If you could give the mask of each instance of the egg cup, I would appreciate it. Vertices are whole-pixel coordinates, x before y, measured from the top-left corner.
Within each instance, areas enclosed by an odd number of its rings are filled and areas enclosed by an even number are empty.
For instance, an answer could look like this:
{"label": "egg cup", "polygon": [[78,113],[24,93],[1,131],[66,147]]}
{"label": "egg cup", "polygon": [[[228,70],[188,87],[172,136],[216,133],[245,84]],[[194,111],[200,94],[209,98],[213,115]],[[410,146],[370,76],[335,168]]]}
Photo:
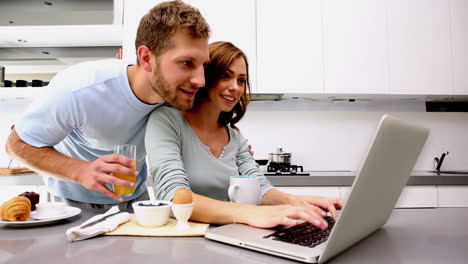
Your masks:
{"label": "egg cup", "polygon": [[172,210],[174,217],[178,220],[176,225],[176,229],[179,231],[183,231],[187,230],[191,228],[188,222],[188,220],[192,214],[194,203],[189,203],[191,204],[172,204]]}

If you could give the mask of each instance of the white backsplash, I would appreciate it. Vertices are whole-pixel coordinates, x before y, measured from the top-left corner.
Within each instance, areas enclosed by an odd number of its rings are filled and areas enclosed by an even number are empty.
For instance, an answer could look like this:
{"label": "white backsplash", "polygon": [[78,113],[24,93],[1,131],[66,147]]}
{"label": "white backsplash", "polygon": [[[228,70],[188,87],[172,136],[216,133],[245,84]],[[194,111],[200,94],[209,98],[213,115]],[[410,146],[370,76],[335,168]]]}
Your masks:
{"label": "white backsplash", "polygon": [[[305,170],[357,170],[362,162],[381,116],[384,112],[432,129],[431,133],[420,157],[414,168],[418,170],[431,170],[433,166],[433,158],[447,150],[451,153],[445,158],[443,169],[468,169],[468,113],[425,113],[421,108],[421,104],[408,104],[400,105],[390,102],[379,102],[356,104],[350,107],[344,103],[331,107],[329,102],[254,102],[249,106],[249,110],[239,126],[244,135],[253,146],[255,158],[267,158],[269,152],[275,151],[277,147],[282,147],[284,151],[292,153],[292,164],[303,165]],[[10,127],[20,116],[31,100],[26,99],[0,100],[0,167],[8,166],[9,158],[5,152],[5,143],[10,131]],[[15,161],[13,167],[22,166]]]}
{"label": "white backsplash", "polygon": [[[283,151],[292,153],[291,163],[304,166],[304,170],[358,170],[367,152],[381,116],[387,113],[431,129],[430,135],[415,166],[414,170],[433,170],[433,158],[447,150],[451,153],[444,160],[442,169],[468,170],[468,113],[432,113],[422,112],[418,106],[425,102],[413,103],[406,103],[382,102],[377,108],[375,101],[370,107],[348,106],[344,103],[339,105],[347,111],[333,109],[328,102],[318,102],[314,104],[322,105],[311,111],[305,111],[306,107],[298,107],[297,103],[289,102],[290,106],[267,102],[270,106],[266,107],[264,102],[253,102],[239,126],[245,136],[253,146],[255,158],[267,158],[269,152],[274,152],[277,147],[282,147]],[[349,111],[351,107],[357,110]]]}

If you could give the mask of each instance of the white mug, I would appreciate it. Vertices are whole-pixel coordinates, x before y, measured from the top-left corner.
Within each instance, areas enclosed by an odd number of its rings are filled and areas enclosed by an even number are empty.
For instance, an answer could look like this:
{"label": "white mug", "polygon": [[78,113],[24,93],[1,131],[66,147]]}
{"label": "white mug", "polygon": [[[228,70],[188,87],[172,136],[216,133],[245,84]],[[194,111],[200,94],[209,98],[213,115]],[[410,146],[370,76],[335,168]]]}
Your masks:
{"label": "white mug", "polygon": [[228,190],[228,194],[230,201],[247,204],[251,204],[258,205],[260,198],[260,184],[259,179],[255,176],[244,176],[234,176],[230,177],[230,185]]}

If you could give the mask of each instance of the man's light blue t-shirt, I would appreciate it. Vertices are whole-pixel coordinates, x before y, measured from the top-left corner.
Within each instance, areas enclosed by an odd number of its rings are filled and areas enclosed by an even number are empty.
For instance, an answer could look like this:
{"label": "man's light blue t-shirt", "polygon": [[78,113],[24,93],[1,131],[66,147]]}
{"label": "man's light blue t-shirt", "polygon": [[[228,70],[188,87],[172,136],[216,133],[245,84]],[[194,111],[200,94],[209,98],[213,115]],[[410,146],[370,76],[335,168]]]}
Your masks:
{"label": "man's light blue t-shirt", "polygon": [[[93,161],[101,156],[113,153],[113,145],[120,144],[137,144],[137,169],[139,174],[135,191],[133,195],[123,199],[127,201],[138,197],[146,191],[147,167],[145,161],[146,152],[144,143],[145,129],[149,115],[159,104],[146,104],[139,100],[132,91],[128,81],[127,70],[128,65],[119,60],[111,59],[81,63],[73,66],[56,75],[48,86],[48,92],[32,105],[15,125],[16,130],[20,138],[27,143],[35,147],[54,146],[59,152],[79,160]],[[49,191],[55,195],[80,202],[102,204],[110,204],[118,202],[98,192],[88,190],[80,184],[64,181],[51,177],[46,177]]]}

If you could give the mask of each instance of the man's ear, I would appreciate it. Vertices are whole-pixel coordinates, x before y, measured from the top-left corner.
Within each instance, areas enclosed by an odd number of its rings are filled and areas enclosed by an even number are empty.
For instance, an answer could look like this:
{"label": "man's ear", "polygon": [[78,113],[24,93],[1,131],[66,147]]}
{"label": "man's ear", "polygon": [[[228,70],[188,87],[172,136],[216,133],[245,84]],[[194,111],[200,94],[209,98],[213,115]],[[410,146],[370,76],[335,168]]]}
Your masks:
{"label": "man's ear", "polygon": [[151,72],[153,67],[152,66],[151,61],[152,61],[154,56],[150,49],[147,46],[143,45],[139,47],[138,48],[137,53],[138,57],[139,58],[137,58],[140,64],[141,68],[148,72]]}

